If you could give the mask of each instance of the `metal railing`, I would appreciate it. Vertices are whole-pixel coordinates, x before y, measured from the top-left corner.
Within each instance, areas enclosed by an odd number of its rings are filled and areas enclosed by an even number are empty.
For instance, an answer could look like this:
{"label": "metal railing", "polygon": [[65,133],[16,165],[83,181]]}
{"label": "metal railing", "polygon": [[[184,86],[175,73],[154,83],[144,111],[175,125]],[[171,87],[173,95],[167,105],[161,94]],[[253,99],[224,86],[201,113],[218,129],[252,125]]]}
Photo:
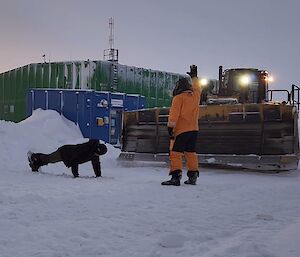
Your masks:
{"label": "metal railing", "polygon": [[276,92],[285,92],[287,95],[287,103],[288,103],[294,106],[299,110],[300,106],[300,87],[296,85],[292,84],[292,90],[290,91],[283,89],[277,89],[267,90],[267,94],[268,98],[269,101],[273,101],[273,93]]}
{"label": "metal railing", "polygon": [[267,90],[267,92],[268,98],[267,98],[269,101],[273,101],[273,93],[276,92],[283,92],[287,93],[287,103],[290,103],[291,105],[291,92],[287,91],[289,90],[283,89],[274,89],[270,90]]}
{"label": "metal railing", "polygon": [[298,111],[299,110],[300,102],[300,87],[297,86],[293,84],[292,86],[291,97],[291,103],[293,106],[297,106]]}

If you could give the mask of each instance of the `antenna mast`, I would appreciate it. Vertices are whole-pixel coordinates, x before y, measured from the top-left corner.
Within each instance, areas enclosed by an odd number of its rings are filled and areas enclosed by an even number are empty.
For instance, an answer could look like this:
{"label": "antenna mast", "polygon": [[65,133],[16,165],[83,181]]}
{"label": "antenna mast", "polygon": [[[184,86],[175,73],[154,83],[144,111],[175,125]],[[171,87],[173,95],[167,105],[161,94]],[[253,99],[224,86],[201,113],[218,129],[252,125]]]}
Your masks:
{"label": "antenna mast", "polygon": [[110,30],[109,39],[109,49],[104,50],[104,60],[114,62],[118,62],[118,49],[114,49],[114,21],[112,17],[110,18],[109,19],[109,32]]}
{"label": "antenna mast", "polygon": [[109,27],[110,31],[109,40],[109,45],[110,49],[113,49],[114,39],[113,31],[114,27],[114,23],[113,18],[110,18],[109,21]]}

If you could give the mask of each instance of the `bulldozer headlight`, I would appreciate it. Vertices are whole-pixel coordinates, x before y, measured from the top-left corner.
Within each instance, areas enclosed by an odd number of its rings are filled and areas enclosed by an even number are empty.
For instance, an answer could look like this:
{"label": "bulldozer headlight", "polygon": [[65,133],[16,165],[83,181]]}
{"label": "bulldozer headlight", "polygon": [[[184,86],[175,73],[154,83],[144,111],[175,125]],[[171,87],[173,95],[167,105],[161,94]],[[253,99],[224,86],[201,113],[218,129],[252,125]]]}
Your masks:
{"label": "bulldozer headlight", "polygon": [[266,79],[268,83],[272,83],[274,81],[274,77],[272,76],[268,76]]}
{"label": "bulldozer headlight", "polygon": [[248,86],[250,83],[251,82],[250,79],[249,75],[244,75],[240,77],[240,84],[243,86]]}
{"label": "bulldozer headlight", "polygon": [[204,87],[208,85],[208,79],[204,78],[203,78],[201,79],[200,80],[200,85]]}

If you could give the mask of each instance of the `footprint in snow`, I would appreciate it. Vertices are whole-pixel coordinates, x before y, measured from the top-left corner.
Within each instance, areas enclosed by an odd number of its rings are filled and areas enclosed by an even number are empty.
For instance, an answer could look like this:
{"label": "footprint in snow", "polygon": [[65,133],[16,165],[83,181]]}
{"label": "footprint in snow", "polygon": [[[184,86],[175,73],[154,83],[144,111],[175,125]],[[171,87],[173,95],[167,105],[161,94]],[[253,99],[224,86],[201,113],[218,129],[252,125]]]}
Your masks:
{"label": "footprint in snow", "polygon": [[274,219],[272,215],[264,214],[257,214],[256,217],[256,219],[261,220],[263,220],[270,221]]}
{"label": "footprint in snow", "polygon": [[180,234],[166,234],[160,238],[159,245],[166,248],[179,248],[183,246],[186,240],[185,236],[184,236]]}

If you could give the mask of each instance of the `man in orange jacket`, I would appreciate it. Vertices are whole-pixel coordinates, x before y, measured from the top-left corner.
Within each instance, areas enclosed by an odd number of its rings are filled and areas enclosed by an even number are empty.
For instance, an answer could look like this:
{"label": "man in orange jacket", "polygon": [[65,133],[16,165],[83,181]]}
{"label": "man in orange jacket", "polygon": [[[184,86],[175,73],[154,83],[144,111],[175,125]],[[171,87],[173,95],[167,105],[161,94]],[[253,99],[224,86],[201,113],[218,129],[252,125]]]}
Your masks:
{"label": "man in orange jacket", "polygon": [[182,156],[185,156],[188,173],[187,171],[188,180],[183,183],[196,186],[197,177],[199,176],[198,165],[198,158],[196,154],[196,145],[198,130],[199,130],[198,125],[199,107],[201,94],[200,84],[197,77],[197,66],[192,65],[188,73],[192,79],[192,86],[189,82],[187,78],[183,78],[178,81],[174,90],[172,104],[169,112],[168,127],[168,131],[171,140],[174,140],[174,144],[170,150],[170,171],[169,175],[172,176],[170,180],[160,183],[163,185],[167,185],[180,186],[180,180],[182,176]]}

